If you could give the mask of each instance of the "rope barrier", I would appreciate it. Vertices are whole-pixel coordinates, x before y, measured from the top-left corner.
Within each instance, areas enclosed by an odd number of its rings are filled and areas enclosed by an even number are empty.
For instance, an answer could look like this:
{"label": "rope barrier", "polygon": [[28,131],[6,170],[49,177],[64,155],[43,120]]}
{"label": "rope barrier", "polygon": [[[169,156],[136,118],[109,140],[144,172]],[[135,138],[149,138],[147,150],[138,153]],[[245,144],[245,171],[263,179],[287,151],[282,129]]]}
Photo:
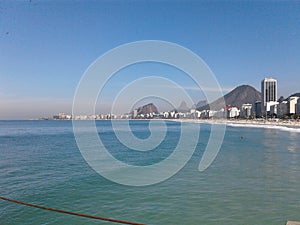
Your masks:
{"label": "rope barrier", "polygon": [[66,214],[82,217],[99,220],[110,222],[118,223],[120,224],[139,225],[146,225],[144,224],[138,223],[125,221],[121,220],[113,219],[102,217],[90,215],[77,213],[75,212],[68,211],[52,208],[47,207],[29,203],[16,200],[0,196],[0,199],[11,202],[27,206],[45,210],[61,213]]}

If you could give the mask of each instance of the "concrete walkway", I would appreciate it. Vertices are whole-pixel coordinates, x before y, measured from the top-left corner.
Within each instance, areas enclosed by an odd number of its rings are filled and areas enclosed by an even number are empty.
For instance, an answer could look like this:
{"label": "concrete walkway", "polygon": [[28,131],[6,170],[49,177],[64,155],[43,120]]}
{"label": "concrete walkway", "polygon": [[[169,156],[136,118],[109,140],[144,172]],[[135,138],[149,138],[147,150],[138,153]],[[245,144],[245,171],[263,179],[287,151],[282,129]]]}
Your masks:
{"label": "concrete walkway", "polygon": [[300,225],[300,222],[294,221],[288,221],[287,220],[286,225]]}

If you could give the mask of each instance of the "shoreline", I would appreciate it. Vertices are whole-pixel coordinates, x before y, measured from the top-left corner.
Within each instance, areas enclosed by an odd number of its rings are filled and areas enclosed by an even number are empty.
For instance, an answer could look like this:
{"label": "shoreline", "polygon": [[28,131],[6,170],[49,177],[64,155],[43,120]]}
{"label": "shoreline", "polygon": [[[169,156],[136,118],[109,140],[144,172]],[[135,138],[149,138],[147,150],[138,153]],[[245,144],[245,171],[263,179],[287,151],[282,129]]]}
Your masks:
{"label": "shoreline", "polygon": [[[133,120],[137,121],[150,120],[162,121],[162,120],[166,121],[183,122],[205,123],[208,124],[217,124],[234,125],[238,125],[242,126],[245,125],[248,127],[252,127],[250,126],[256,127],[260,126],[262,127],[269,126],[273,126],[291,128],[300,128],[300,121],[292,120],[285,120],[277,119],[273,120],[253,119],[114,119],[112,120],[120,121]],[[73,121],[70,119],[56,119],[52,120],[36,119],[27,119],[23,120],[12,120],[15,121]],[[100,119],[98,120],[94,120],[97,121],[105,121],[108,119]],[[13,121],[11,120],[0,120],[3,121]],[[84,120],[77,120],[80,121],[86,121]]]}
{"label": "shoreline", "polygon": [[182,122],[195,122],[199,123],[216,124],[234,125],[238,125],[243,126],[245,125],[249,127],[251,126],[255,127],[262,126],[260,127],[271,126],[279,127],[294,128],[300,128],[300,121],[295,121],[275,120],[257,120],[253,119],[249,120],[245,119],[233,119],[235,120],[229,119],[171,119],[171,121]]}

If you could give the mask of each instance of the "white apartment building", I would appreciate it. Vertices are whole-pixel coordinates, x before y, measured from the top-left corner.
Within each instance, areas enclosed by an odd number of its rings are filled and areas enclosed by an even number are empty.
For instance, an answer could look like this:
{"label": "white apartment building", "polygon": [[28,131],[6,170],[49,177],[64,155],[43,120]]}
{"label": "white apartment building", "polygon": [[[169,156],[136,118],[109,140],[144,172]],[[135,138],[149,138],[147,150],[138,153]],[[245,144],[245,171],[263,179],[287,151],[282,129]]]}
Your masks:
{"label": "white apartment building", "polygon": [[296,114],[297,104],[299,97],[295,96],[291,96],[289,99],[288,104],[288,110],[289,114],[295,114],[295,112]]}
{"label": "white apartment building", "polygon": [[238,117],[240,114],[240,110],[236,107],[232,107],[228,109],[228,117],[231,118]]}
{"label": "white apartment building", "polygon": [[242,110],[241,108],[240,114],[241,116],[249,118],[251,116],[252,112],[252,104],[247,103],[242,105]]}

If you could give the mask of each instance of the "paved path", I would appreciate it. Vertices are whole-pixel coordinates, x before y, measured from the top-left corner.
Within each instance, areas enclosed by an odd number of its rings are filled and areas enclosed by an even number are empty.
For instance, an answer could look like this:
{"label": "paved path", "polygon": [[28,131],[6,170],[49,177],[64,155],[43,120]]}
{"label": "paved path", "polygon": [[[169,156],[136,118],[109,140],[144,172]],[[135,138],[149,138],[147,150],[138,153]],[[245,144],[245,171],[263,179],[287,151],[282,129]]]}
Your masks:
{"label": "paved path", "polygon": [[300,222],[294,221],[287,221],[286,225],[300,225]]}

